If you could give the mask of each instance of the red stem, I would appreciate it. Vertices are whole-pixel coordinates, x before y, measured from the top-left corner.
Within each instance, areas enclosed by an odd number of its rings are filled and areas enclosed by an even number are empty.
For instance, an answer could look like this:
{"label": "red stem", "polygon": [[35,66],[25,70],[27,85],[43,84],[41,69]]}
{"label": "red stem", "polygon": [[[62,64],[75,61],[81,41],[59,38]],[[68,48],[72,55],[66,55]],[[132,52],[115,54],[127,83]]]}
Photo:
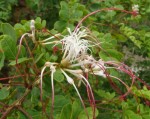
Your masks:
{"label": "red stem", "polygon": [[[86,87],[89,100],[91,107],[93,107],[93,119],[95,119],[95,106],[96,108],[94,96],[92,90],[90,90],[88,85],[87,83]],[[88,73],[85,73],[85,79],[88,80]]]}
{"label": "red stem", "polygon": [[79,27],[84,20],[85,20],[90,16],[102,11],[115,10],[127,13],[131,14],[135,14],[134,11],[130,11],[124,10],[117,8],[106,8],[98,10],[97,10],[93,12],[90,13],[81,19],[77,25],[74,31],[75,33]]}
{"label": "red stem", "polygon": [[27,76],[24,74],[23,75],[13,76],[4,78],[0,78],[0,80],[7,80],[15,78]]}

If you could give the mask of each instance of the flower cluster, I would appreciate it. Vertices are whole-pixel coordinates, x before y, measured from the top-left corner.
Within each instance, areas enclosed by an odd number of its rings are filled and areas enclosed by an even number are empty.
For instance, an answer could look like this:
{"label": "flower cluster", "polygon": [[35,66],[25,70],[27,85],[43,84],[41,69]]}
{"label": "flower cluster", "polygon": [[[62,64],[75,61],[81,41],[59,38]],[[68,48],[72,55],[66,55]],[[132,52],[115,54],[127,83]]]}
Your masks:
{"label": "flower cluster", "polygon": [[101,58],[97,60],[87,51],[91,52],[90,48],[94,43],[88,38],[91,38],[89,33],[85,27],[81,27],[76,30],[72,32],[68,27],[68,29],[69,35],[63,36],[63,38],[59,41],[48,41],[53,38],[54,38],[54,36],[47,39],[40,43],[48,44],[52,44],[56,45],[61,44],[62,48],[62,57],[60,62],[46,62],[41,72],[41,89],[42,87],[42,83],[44,70],[48,67],[50,68],[51,75],[52,93],[52,104],[54,104],[54,87],[53,76],[56,70],[59,69],[62,73],[66,79],[66,80],[69,84],[73,86],[78,95],[85,110],[86,111],[85,105],[79,92],[74,81],[74,79],[78,79],[80,80],[78,81],[83,83],[87,89],[88,96],[90,103],[93,108],[94,111],[95,109],[95,100],[91,85],[90,84],[88,80],[88,74],[100,76],[104,78],[108,78],[112,83],[111,78],[115,79],[122,83],[126,88],[128,92],[123,95],[127,95],[131,90],[129,86],[120,79],[117,77],[110,75],[107,71],[107,69],[114,68],[112,69],[118,70],[127,74],[132,78],[132,81],[131,88],[133,84],[135,79],[135,76],[132,72],[127,66],[122,63],[115,62],[111,61],[104,62]]}
{"label": "flower cluster", "polygon": [[[79,83],[82,82],[85,86],[87,90],[88,97],[92,108],[93,108],[93,114],[95,111],[95,100],[91,85],[90,84],[88,80],[88,74],[100,76],[104,78],[108,78],[116,89],[117,86],[114,86],[114,85],[111,78],[115,79],[122,83],[126,88],[128,92],[124,95],[126,95],[131,91],[130,87],[117,77],[110,75],[107,71],[107,69],[113,69],[118,70],[127,74],[132,78],[132,81],[131,88],[133,84],[136,77],[128,67],[122,63],[121,63],[110,61],[105,62],[100,57],[97,61],[92,55],[90,47],[95,46],[95,44],[97,45],[99,44],[93,41],[95,41],[88,30],[84,27],[77,28],[72,32],[69,28],[67,29],[69,33],[68,35],[64,36],[60,34],[57,34],[44,40],[40,41],[36,41],[35,38],[35,31],[34,20],[31,20],[30,28],[32,33],[26,33],[21,37],[18,54],[17,53],[16,63],[17,65],[17,61],[20,51],[21,44],[23,39],[26,35],[32,38],[33,43],[37,43],[37,42],[42,45],[45,45],[54,44],[54,46],[58,45],[58,44],[62,46],[61,51],[62,51],[59,62],[51,62],[47,61],[41,71],[40,78],[41,98],[42,101],[42,88],[43,78],[44,72],[46,68],[49,68],[51,76],[52,97],[52,108],[54,104],[54,75],[56,71],[56,70],[60,70],[66,79],[66,80],[69,84],[73,86],[79,97],[87,115],[88,115],[83,101],[81,96],[78,90],[75,82],[74,79],[78,79]],[[58,40],[54,40],[56,39],[54,38],[58,36],[62,36],[62,39]],[[51,42],[51,39],[55,39],[53,40]]]}
{"label": "flower cluster", "polygon": [[[119,10],[119,11],[131,14],[135,16],[139,13],[139,6],[135,4],[132,8],[132,11],[128,11],[116,8],[107,8],[99,10],[97,10],[87,15],[82,19],[80,21],[73,32],[69,29],[71,28],[67,28],[68,32],[68,35],[56,34],[44,40],[36,40],[35,37],[35,23],[32,19],[30,25],[31,33],[27,33],[23,34],[20,40],[18,53],[16,57],[16,63],[17,65],[17,61],[20,51],[22,42],[25,36],[27,36],[31,38],[33,43],[40,45],[46,45],[53,44],[53,46],[61,45],[61,54],[58,55],[60,59],[55,62],[53,62],[47,61],[41,70],[40,75],[40,79],[41,99],[42,101],[42,86],[43,82],[44,72],[47,68],[49,68],[51,80],[52,94],[52,107],[53,109],[54,101],[54,75],[56,71],[57,70],[61,71],[62,75],[64,75],[65,78],[68,83],[73,86],[84,108],[87,115],[88,117],[88,114],[85,107],[84,101],[83,101],[81,96],[76,85],[76,82],[82,83],[86,88],[89,101],[93,110],[93,118],[95,118],[94,116],[95,108],[96,108],[95,104],[95,100],[91,85],[90,84],[88,78],[89,74],[94,76],[96,75],[108,79],[112,87],[120,94],[124,97],[131,92],[131,88],[134,83],[135,79],[137,79],[141,82],[143,83],[144,82],[137,77],[136,77],[132,71],[128,66],[123,63],[118,62],[114,61],[103,61],[101,58],[97,59],[92,55],[92,52],[91,47],[100,45],[98,44],[93,36],[91,36],[91,32],[85,27],[80,27],[83,21],[88,17],[92,15],[102,11],[106,11]],[[129,86],[121,79],[115,76],[111,75],[111,73],[109,73],[109,69],[118,70],[116,71],[122,72],[126,74],[130,77],[131,81],[131,85]],[[112,79],[116,79],[126,87],[127,91],[124,95],[119,88],[115,84]],[[60,40],[60,38],[56,40],[55,38],[60,37],[58,36],[62,37]],[[75,79],[79,79],[77,81],[73,80]]]}
{"label": "flower cluster", "polygon": [[[54,45],[61,44],[62,46],[62,58],[60,62],[61,63],[59,63],[46,62],[41,72],[41,88],[42,86],[42,81],[44,70],[48,67],[50,68],[52,85],[52,96],[54,100],[54,90],[53,75],[55,72],[55,70],[60,69],[60,70],[65,77],[68,83],[72,85],[76,91],[81,101],[84,108],[85,108],[84,103],[78,90],[74,82],[74,78],[75,77],[80,80],[87,88],[88,86],[89,99],[91,100],[91,104],[93,107],[94,108],[95,101],[91,86],[90,85],[87,78],[84,74],[88,74],[88,73],[101,76],[106,77],[105,72],[106,67],[104,65],[104,61],[101,59],[97,61],[95,60],[93,56],[88,53],[89,50],[90,52],[90,42],[88,39],[89,33],[83,26],[82,28],[78,28],[76,31],[70,32],[72,31],[68,28],[69,35],[63,36],[62,40],[61,40],[58,42],[53,42],[55,41],[49,42],[50,41],[44,43],[46,44],[50,44],[54,43]],[[70,76],[70,74],[74,76]]]}

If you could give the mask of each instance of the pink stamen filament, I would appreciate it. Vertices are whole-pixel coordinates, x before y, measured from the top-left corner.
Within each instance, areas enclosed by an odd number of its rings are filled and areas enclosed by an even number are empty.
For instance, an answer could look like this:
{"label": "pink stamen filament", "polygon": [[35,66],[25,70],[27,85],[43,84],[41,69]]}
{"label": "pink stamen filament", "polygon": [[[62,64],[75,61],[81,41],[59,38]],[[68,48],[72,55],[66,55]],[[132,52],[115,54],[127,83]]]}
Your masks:
{"label": "pink stamen filament", "polygon": [[[85,77],[80,74],[80,75],[82,78],[82,80],[83,78],[87,85],[87,91],[90,103],[91,105],[92,103],[93,111],[93,118],[95,118],[95,109],[96,107],[94,95],[91,87],[88,81]],[[90,92],[89,93],[89,91],[90,91]]]}
{"label": "pink stamen filament", "polygon": [[30,36],[32,34],[28,33],[26,33],[22,35],[19,43],[19,47],[18,52],[16,58],[16,66],[18,62],[18,58],[21,50],[22,42],[24,38],[26,35]]}
{"label": "pink stamen filament", "polygon": [[43,74],[47,66],[44,66],[41,72],[40,79],[40,90],[41,94],[40,92],[40,99],[42,103],[42,97],[43,93],[42,88],[43,90],[42,86],[43,78]]}

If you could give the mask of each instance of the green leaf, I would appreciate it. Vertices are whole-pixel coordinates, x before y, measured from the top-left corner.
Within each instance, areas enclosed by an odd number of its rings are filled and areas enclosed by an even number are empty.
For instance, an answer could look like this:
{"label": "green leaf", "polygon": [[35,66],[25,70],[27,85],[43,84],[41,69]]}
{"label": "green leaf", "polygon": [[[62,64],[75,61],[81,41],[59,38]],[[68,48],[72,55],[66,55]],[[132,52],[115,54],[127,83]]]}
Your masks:
{"label": "green leaf", "polygon": [[64,80],[64,76],[60,70],[56,70],[56,72],[54,74],[54,79],[58,82],[62,82]]}
{"label": "green leaf", "polygon": [[[61,111],[64,106],[70,103],[71,103],[70,99],[67,98],[61,95],[56,95],[55,97],[54,106],[55,104],[54,109],[54,114],[60,114]],[[59,119],[59,118],[58,117],[58,119]]]}
{"label": "green leaf", "polygon": [[79,19],[83,16],[83,12],[80,10],[75,10],[75,11],[72,15],[71,13],[71,18],[75,20],[76,21],[81,20]]}
{"label": "green leaf", "polygon": [[60,119],[70,119],[71,116],[72,108],[71,104],[68,104],[64,106],[62,110],[60,115]]}
{"label": "green leaf", "polygon": [[124,9],[123,5],[116,5],[113,7],[118,8],[122,10],[124,10]]}
{"label": "green leaf", "polygon": [[120,60],[124,57],[123,56],[120,51],[119,53],[117,50],[113,49],[107,49],[106,51],[110,56],[110,57],[114,58],[118,60]]}
{"label": "green leaf", "polygon": [[146,99],[150,100],[150,90],[148,90],[144,85],[144,88],[142,89],[138,89],[135,87],[132,89],[135,94],[140,97],[142,97]]}
{"label": "green leaf", "polygon": [[105,90],[100,90],[100,89],[97,91],[96,92],[98,95],[99,96],[108,100],[110,100],[114,98],[115,96],[115,92],[112,93],[104,91]]}
{"label": "green leaf", "polygon": [[10,24],[6,23],[2,23],[2,26],[1,24],[3,34],[8,35],[11,37],[12,37],[12,38],[15,42],[17,39],[16,33],[14,29]]}
{"label": "green leaf", "polygon": [[6,59],[10,60],[14,60],[16,57],[17,51],[16,42],[14,42],[14,41],[10,36],[6,35],[4,35],[3,39],[1,41],[1,45],[2,49],[4,52]]}
{"label": "green leaf", "polygon": [[144,117],[141,119],[150,119],[150,114],[148,115],[141,116]]}
{"label": "green leaf", "polygon": [[66,21],[58,21],[54,24],[54,28],[60,32],[62,32],[65,28],[66,30],[67,22]]}
{"label": "green leaf", "polygon": [[38,105],[38,103],[40,100],[39,99],[40,95],[40,91],[39,88],[35,87],[34,87],[31,92],[31,102],[34,104]]}
{"label": "green leaf", "polygon": [[[7,119],[14,119],[14,116],[9,116],[9,117],[7,117]],[[24,118],[21,118],[21,119],[24,119]],[[21,113],[22,115],[24,114]],[[25,118],[27,118],[25,117]]]}
{"label": "green leaf", "polygon": [[109,42],[103,42],[101,45],[101,46],[103,49],[114,48],[114,45]]}
{"label": "green leaf", "polygon": [[60,2],[61,8],[62,9],[67,11],[68,9],[69,11],[69,7],[67,3],[68,2],[63,1]]}
{"label": "green leaf", "polygon": [[[88,119],[87,115],[86,114],[84,109],[80,114],[79,113],[78,119]],[[88,113],[89,119],[93,119],[93,111],[91,107],[90,107],[86,108],[86,109]],[[97,109],[96,109],[95,113],[95,117],[97,117],[99,113]]]}
{"label": "green leaf", "polygon": [[99,57],[105,61],[109,61],[111,59],[106,55],[107,54],[101,51],[100,53],[99,51]]}
{"label": "green leaf", "polygon": [[15,24],[14,28],[16,32],[17,36],[18,39],[22,34],[26,32],[26,31],[25,27],[21,24],[17,23],[18,24]]}
{"label": "green leaf", "polygon": [[37,29],[42,29],[42,24],[40,23],[35,23],[36,30]]}
{"label": "green leaf", "polygon": [[80,103],[81,102],[75,101],[74,101],[72,105],[72,112],[71,119],[77,119],[78,117],[78,116],[82,110],[83,109]]}
{"label": "green leaf", "polygon": [[141,46],[142,42],[136,39],[135,36],[129,36],[130,40],[138,47],[141,48]]}
{"label": "green leaf", "polygon": [[69,10],[60,10],[59,15],[61,19],[66,21],[69,20],[70,16]]}
{"label": "green leaf", "polygon": [[8,91],[6,87],[2,87],[4,88],[0,89],[0,100],[2,100],[6,99],[9,95],[10,91],[9,93],[9,89]]}
{"label": "green leaf", "polygon": [[4,62],[5,56],[1,48],[0,49],[0,71],[1,69],[4,65]]}
{"label": "green leaf", "polygon": [[38,16],[35,20],[35,25],[36,29],[41,29],[45,27],[46,25],[46,21],[45,20],[41,20],[40,16],[39,18]]}
{"label": "green leaf", "polygon": [[35,119],[46,119],[45,115],[42,115],[42,112],[39,111],[34,109],[35,110],[31,109],[33,110],[29,109],[27,111],[31,116],[32,114],[32,118]]}
{"label": "green leaf", "polygon": [[57,55],[53,55],[53,54],[50,56],[50,60],[51,62],[55,62],[58,58],[58,56]]}
{"label": "green leaf", "polygon": [[42,53],[35,59],[35,63],[36,63],[43,57],[44,53]]}
{"label": "green leaf", "polygon": [[[26,119],[26,116],[22,113],[19,111],[17,113],[18,118],[16,119]],[[10,119],[14,119],[16,117],[11,117],[13,118],[7,118]]]}
{"label": "green leaf", "polygon": [[34,22],[41,23],[41,21],[42,21],[40,17],[38,17],[34,20],[36,21]]}
{"label": "green leaf", "polygon": [[43,28],[46,27],[46,20],[42,20],[42,26]]}
{"label": "green leaf", "polygon": [[120,42],[126,42],[127,40],[127,39],[124,35],[118,34],[116,33],[115,35],[116,39]]}
{"label": "green leaf", "polygon": [[107,18],[111,18],[116,15],[116,12],[114,11],[108,11],[106,15]]}
{"label": "green leaf", "polygon": [[125,117],[128,119],[141,119],[143,118],[139,115],[130,110],[125,110]]}
{"label": "green leaf", "polygon": [[[19,53],[19,58],[24,57],[26,57],[26,48],[22,45],[21,44],[20,55]],[[19,46],[17,46],[17,52],[19,50]]]}
{"label": "green leaf", "polygon": [[[32,60],[32,58],[22,57],[24,58],[19,58],[17,63],[19,64]],[[9,65],[12,66],[16,65],[16,60],[14,60],[10,62]]]}
{"label": "green leaf", "polygon": [[71,31],[73,31],[75,27],[74,26],[73,24],[68,23],[67,25],[68,29],[69,27]]}

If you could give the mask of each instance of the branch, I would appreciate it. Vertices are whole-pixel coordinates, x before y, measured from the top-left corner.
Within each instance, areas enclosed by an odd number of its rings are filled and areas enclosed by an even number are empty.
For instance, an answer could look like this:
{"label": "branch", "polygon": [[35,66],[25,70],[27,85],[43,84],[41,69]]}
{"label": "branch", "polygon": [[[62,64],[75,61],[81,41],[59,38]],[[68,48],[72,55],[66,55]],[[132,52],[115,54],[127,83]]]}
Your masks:
{"label": "branch", "polygon": [[20,110],[24,115],[30,119],[34,119],[33,118],[20,106],[16,107],[19,109],[17,110]]}
{"label": "branch", "polygon": [[[9,113],[11,113],[12,110],[17,107],[17,109],[19,105],[20,106],[23,102],[24,101],[26,96],[31,92],[31,89],[27,88],[25,91],[25,92],[22,97],[15,101],[13,104],[9,106],[3,114],[0,119],[6,119],[6,117],[7,117]],[[33,82],[31,86],[33,87],[39,84],[39,80],[40,79],[36,80]],[[20,111],[21,111],[21,110],[20,109]]]}

